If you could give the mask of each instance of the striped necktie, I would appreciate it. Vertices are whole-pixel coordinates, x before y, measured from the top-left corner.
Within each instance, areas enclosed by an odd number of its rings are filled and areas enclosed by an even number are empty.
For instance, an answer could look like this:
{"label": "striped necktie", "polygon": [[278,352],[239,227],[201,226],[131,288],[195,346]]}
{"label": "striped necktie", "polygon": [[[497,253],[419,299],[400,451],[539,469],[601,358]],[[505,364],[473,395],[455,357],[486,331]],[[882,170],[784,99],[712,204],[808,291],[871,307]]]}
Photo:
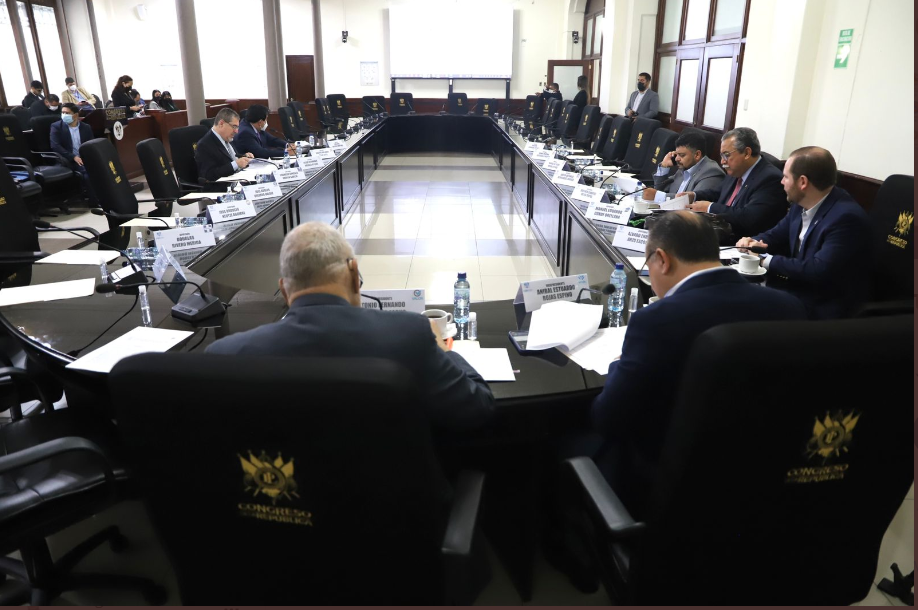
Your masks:
{"label": "striped necktie", "polygon": [[742,179],[738,179],[735,187],[729,199],[726,204],[727,207],[731,207],[738,195],[741,189],[743,184]]}

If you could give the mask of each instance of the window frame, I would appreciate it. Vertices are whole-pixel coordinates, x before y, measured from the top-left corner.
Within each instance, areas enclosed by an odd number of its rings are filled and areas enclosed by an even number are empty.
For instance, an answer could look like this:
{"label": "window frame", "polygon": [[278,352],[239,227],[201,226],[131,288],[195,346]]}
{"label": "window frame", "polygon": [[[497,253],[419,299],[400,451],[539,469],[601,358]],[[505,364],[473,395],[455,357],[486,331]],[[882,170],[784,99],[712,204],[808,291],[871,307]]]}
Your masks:
{"label": "window frame", "polygon": [[[594,78],[597,79],[597,86],[601,91],[601,80],[602,48],[604,44],[604,37],[599,33],[600,48],[596,49],[597,32],[596,23],[596,17],[602,16],[604,22],[605,0],[590,0],[587,3],[584,13],[583,30],[581,54],[581,60],[599,61],[599,70],[590,70],[590,79],[591,85]],[[590,38],[591,44],[590,53],[587,53],[586,45],[588,24],[590,29]],[[587,93],[591,103],[595,102],[597,98],[592,95],[592,87]]]}
{"label": "window frame", "polygon": [[[44,84],[46,92],[50,92],[45,66],[44,58],[35,21],[33,5],[38,5],[52,8],[55,14],[55,18],[59,32],[64,27],[63,16],[58,2],[54,0],[6,0],[6,5],[14,32],[14,38],[18,53],[22,80],[27,91],[34,76],[30,78],[28,74],[31,70],[27,51],[23,47],[25,32],[18,15],[18,2],[23,2],[31,25],[30,32],[32,43],[35,50],[35,59],[39,69],[39,79]],[[0,86],[0,105],[5,107],[9,104],[4,90]],[[65,71],[67,64],[67,54],[70,50],[64,48],[64,40],[60,39],[64,56]],[[15,11],[15,15],[11,14]]]}

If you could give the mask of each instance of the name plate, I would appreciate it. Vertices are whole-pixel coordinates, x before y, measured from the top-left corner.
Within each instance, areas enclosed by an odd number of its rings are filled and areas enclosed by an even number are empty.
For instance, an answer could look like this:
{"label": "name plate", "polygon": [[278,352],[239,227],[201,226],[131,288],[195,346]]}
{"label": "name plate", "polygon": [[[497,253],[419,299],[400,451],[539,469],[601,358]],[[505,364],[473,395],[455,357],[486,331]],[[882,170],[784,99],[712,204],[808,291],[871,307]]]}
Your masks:
{"label": "name plate", "polygon": [[533,152],[542,150],[545,148],[545,144],[540,142],[528,142],[524,147],[524,152]]}
{"label": "name plate", "polygon": [[590,287],[586,274],[562,277],[520,283],[526,313],[540,309],[543,304],[556,301],[575,301],[581,289]]}
{"label": "name plate", "polygon": [[310,151],[310,157],[315,157],[320,159],[327,163],[328,162],[335,159],[336,155],[335,150],[327,148],[322,149],[314,149]]}
{"label": "name plate", "polygon": [[[397,289],[395,290],[368,290],[362,291],[362,295],[369,295],[378,298],[382,303],[383,311],[405,311],[417,313],[421,313],[426,309],[425,300],[425,289]],[[361,307],[365,309],[379,309],[379,304],[375,301],[362,296],[361,301]]]}
{"label": "name plate", "polygon": [[324,166],[324,162],[322,158],[309,156],[311,157],[304,157],[299,160],[299,167],[304,173],[317,171]]}
{"label": "name plate", "polygon": [[246,186],[243,186],[243,192],[247,200],[252,201],[267,199],[275,199],[281,197],[282,194],[279,185],[275,182],[270,182]]}
{"label": "name plate", "polygon": [[332,140],[328,142],[328,146],[332,149],[341,149],[346,148],[347,144],[345,140],[337,139],[336,140]]}
{"label": "name plate", "polygon": [[558,171],[563,169],[565,162],[559,159],[552,159],[546,160],[542,167],[543,171],[544,171],[548,174],[552,174]]}
{"label": "name plate", "polygon": [[276,170],[273,174],[277,183],[281,183],[299,181],[305,180],[305,176],[303,172],[300,168],[292,168],[288,169]]}
{"label": "name plate", "polygon": [[639,251],[643,253],[646,249],[646,244],[649,234],[648,230],[630,227],[623,227],[617,231],[612,243],[613,247]]}
{"label": "name plate", "polygon": [[553,151],[545,150],[539,150],[534,153],[531,157],[533,159],[543,160],[547,161],[555,158]]}
{"label": "name plate", "polygon": [[574,189],[571,198],[589,203],[597,203],[601,201],[605,191],[601,189],[584,185],[577,185]]}
{"label": "name plate", "polygon": [[238,202],[232,202],[209,205],[207,207],[207,211],[212,223],[218,223],[252,217],[256,215],[255,209],[252,203],[248,201],[242,201]]}
{"label": "name plate", "polygon": [[629,221],[633,208],[631,205],[620,205],[600,203],[591,203],[587,211],[586,216],[589,220],[594,220],[623,225]]}
{"label": "name plate", "polygon": [[578,186],[580,178],[579,174],[575,172],[569,172],[559,169],[554,175],[551,180],[554,184],[562,184],[574,187]]}
{"label": "name plate", "polygon": [[201,248],[215,245],[215,241],[212,225],[199,225],[191,227],[160,231],[156,231],[154,234],[155,243],[158,248],[164,248],[172,252]]}

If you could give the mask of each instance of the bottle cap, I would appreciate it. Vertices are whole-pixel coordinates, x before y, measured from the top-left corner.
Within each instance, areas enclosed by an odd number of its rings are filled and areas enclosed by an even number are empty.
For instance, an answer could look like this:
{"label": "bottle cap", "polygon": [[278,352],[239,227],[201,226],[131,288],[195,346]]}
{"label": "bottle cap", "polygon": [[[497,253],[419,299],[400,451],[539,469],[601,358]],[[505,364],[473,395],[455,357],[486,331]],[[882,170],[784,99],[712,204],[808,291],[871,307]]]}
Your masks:
{"label": "bottle cap", "polygon": [[615,263],[615,269],[618,270],[623,270],[624,268],[624,264],[622,263]]}
{"label": "bottle cap", "polygon": [[477,319],[477,312],[470,312],[469,317],[470,321],[476,321]]}
{"label": "bottle cap", "polygon": [[461,280],[465,280],[467,276],[466,272],[459,272],[458,275],[458,279]]}

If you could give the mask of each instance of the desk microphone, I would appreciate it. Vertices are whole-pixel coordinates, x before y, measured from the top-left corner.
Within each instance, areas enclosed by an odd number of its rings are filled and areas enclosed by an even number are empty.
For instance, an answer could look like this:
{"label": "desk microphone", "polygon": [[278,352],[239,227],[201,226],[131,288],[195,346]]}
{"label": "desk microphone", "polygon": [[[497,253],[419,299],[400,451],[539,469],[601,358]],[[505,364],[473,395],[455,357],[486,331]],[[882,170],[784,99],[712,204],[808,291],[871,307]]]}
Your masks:
{"label": "desk microphone", "polygon": [[728,246],[726,247],[721,247],[720,250],[728,250],[732,249],[743,250],[747,250],[750,252],[758,254],[766,254],[768,250],[767,247],[759,246]]}
{"label": "desk microphone", "polygon": [[644,186],[643,188],[635,190],[635,191],[623,194],[616,199],[615,203],[620,203],[623,198],[636,194],[648,189],[653,188],[660,190],[668,185],[673,182],[674,176],[667,178],[657,186]]}
{"label": "desk microphone", "polygon": [[579,291],[576,302],[579,302],[582,296],[583,292],[587,291],[594,294],[600,294],[608,296],[616,292],[617,288],[616,286],[610,283],[605,285],[601,289],[583,288]]}
{"label": "desk microphone", "polygon": [[600,183],[597,188],[601,188],[610,178],[616,177],[621,170],[621,168],[619,168],[615,170],[610,175],[605,177]]}
{"label": "desk microphone", "polygon": [[411,102],[408,98],[403,98],[409,109],[409,114],[413,114],[416,112],[415,111]]}
{"label": "desk microphone", "polygon": [[438,113],[442,115],[447,113],[446,110],[446,103],[444,102],[441,107],[441,109]]}
{"label": "desk microphone", "polygon": [[222,302],[215,295],[206,295],[200,284],[187,280],[178,282],[155,282],[128,284],[105,283],[95,285],[95,292],[102,294],[108,293],[129,294],[128,290],[146,285],[194,285],[198,290],[200,294],[193,294],[186,299],[173,306],[171,310],[171,316],[189,322],[197,322],[224,313],[226,309]]}
{"label": "desk microphone", "polygon": [[362,293],[359,295],[363,298],[365,298],[370,299],[376,302],[379,307],[380,311],[384,311],[383,305],[381,299],[378,298],[373,296],[367,295]]}
{"label": "desk microphone", "polygon": [[89,210],[93,215],[104,216],[118,220],[126,221],[139,218],[145,218],[151,220],[155,220],[163,223],[168,229],[175,228],[160,217],[153,217],[149,216],[145,217],[140,214],[123,214],[107,211],[100,208],[93,208]]}
{"label": "desk microphone", "polygon": [[[370,110],[371,115],[377,115],[381,112],[378,108],[374,108],[367,100],[362,100],[363,104],[366,109]],[[382,112],[386,111],[385,110],[385,107],[383,106]]]}
{"label": "desk microphone", "polygon": [[271,127],[266,128],[272,133],[282,139],[288,144],[296,143],[287,139],[285,134],[278,132],[273,128]]}

